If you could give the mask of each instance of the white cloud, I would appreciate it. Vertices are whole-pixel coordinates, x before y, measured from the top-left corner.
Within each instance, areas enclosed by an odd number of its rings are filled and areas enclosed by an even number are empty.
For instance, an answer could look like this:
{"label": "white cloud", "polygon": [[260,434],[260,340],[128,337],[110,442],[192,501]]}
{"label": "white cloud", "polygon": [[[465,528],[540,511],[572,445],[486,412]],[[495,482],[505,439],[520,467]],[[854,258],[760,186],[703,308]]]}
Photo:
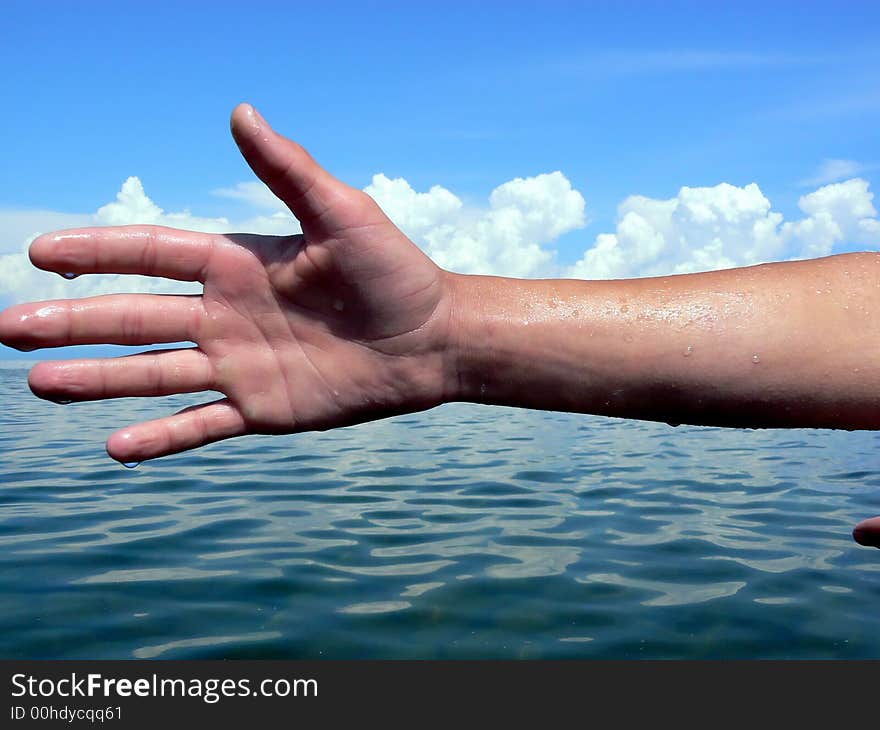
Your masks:
{"label": "white cloud", "polygon": [[561,235],[585,225],[585,200],[559,171],[528,178],[517,178],[494,189],[490,195],[488,208],[469,207],[447,189],[435,185],[426,193],[418,193],[402,178],[392,180],[381,174],[376,175],[366,190],[380,205],[394,222],[441,266],[462,273],[480,273],[513,276],[549,275],[556,271],[555,250],[547,246]]}
{"label": "white cloud", "polygon": [[[153,224],[206,232],[241,232],[262,233],[278,235],[300,232],[299,224],[290,212],[285,208],[271,215],[259,215],[234,223],[225,217],[211,218],[195,216],[188,210],[177,212],[166,212],[154,203],[146,194],[139,178],[130,176],[123,184],[115,201],[101,207],[94,216],[94,225],[108,225]],[[274,197],[261,183],[253,183],[264,188],[265,198]],[[251,184],[242,182],[236,189],[240,189]]]}
{"label": "white cloud", "polygon": [[871,167],[853,160],[839,159],[825,159],[812,176],[799,182],[800,187],[812,187],[827,184],[856,176]]}
{"label": "white cloud", "polygon": [[[783,259],[812,257],[858,248],[880,249],[880,223],[867,180],[856,178],[824,186],[800,198],[802,218],[786,222],[755,183],[740,187],[724,183],[711,187],[683,187],[675,197],[664,200],[632,195],[621,203],[614,231],[596,234],[593,244],[573,266],[558,261],[554,243],[559,237],[585,225],[585,200],[560,171],[528,178],[516,178],[497,187],[483,206],[467,204],[446,188],[436,186],[419,193],[404,179],[376,175],[367,189],[391,218],[440,265],[459,272],[519,276],[568,276],[582,278],[616,278],[709,270]],[[198,290],[195,285],[145,277],[107,275],[84,276],[72,281],[32,268],[27,257],[27,246],[37,234],[68,227],[149,223],[200,231],[287,234],[300,231],[297,221],[287,212],[278,211],[238,221],[197,216],[188,211],[166,212],[147,196],[138,177],[126,180],[115,199],[92,214],[0,210],[0,228],[15,248],[0,249],[0,296],[17,301],[91,295],[124,291],[177,292]],[[269,193],[258,183],[243,183],[225,190],[265,211]]]}
{"label": "white cloud", "polygon": [[876,235],[877,212],[872,203],[874,195],[869,190],[868,182],[862,179],[855,178],[848,181],[824,186],[800,199],[799,206],[809,217],[802,221],[783,226],[783,235],[790,235],[801,242],[801,256],[806,257],[831,254],[836,243],[847,243],[855,245],[872,247],[880,244]]}
{"label": "white cloud", "polygon": [[828,212],[834,219],[846,222],[850,222],[864,218],[877,216],[877,212],[872,203],[874,193],[868,192],[869,184],[865,179],[855,178],[845,182],[827,185],[801,198],[798,206],[806,213],[813,216]]}
{"label": "white cloud", "polygon": [[238,200],[259,209],[265,209],[288,214],[288,207],[276,197],[263,183],[255,181],[239,182],[235,186],[216,189],[212,191],[213,195],[230,199]]}
{"label": "white cloud", "polygon": [[14,249],[17,250],[25,240],[33,239],[40,232],[85,226],[94,224],[93,216],[86,214],[69,213],[46,210],[27,210],[5,209],[0,208],[0,236],[0,254]]}
{"label": "white cloud", "polygon": [[126,275],[97,275],[80,277],[69,282],[56,275],[36,269],[29,262],[27,250],[32,240],[40,234],[65,228],[137,224],[154,224],[206,232],[249,232],[279,235],[300,232],[299,224],[289,212],[256,216],[234,223],[223,217],[213,218],[195,216],[188,211],[166,212],[147,196],[138,177],[129,177],[123,184],[114,201],[102,206],[93,214],[71,214],[48,211],[30,211],[0,210],[0,229],[15,236],[7,238],[7,242],[16,240],[20,243],[16,250],[0,253],[0,293],[16,301],[88,296],[121,292],[185,293],[198,291],[198,285],[155,278]]}
{"label": "white cloud", "polygon": [[595,245],[566,273],[577,278],[616,278],[710,270],[791,258],[806,258],[830,254],[842,248],[880,248],[880,226],[867,181],[857,178],[845,182],[828,185],[800,198],[799,206],[807,217],[786,223],[780,213],[772,211],[770,202],[754,182],[741,188],[724,183],[713,187],[693,188],[683,187],[675,198],[662,201],[633,195],[621,204],[615,233],[597,235]]}

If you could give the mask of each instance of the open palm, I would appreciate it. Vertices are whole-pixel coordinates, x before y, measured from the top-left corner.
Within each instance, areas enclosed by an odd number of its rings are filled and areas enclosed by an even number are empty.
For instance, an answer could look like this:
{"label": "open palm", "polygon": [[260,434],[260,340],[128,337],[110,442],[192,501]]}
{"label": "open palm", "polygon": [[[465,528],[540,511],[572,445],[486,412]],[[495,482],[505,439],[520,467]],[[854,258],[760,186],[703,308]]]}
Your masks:
{"label": "open palm", "polygon": [[60,273],[135,273],[204,283],[202,296],[119,295],[18,305],[0,314],[0,341],[20,349],[96,343],[141,344],[190,341],[198,347],[145,353],[120,358],[41,363],[32,370],[28,381],[36,395],[58,401],[161,395],[208,390],[221,391],[226,397],[162,419],[124,428],[108,439],[108,453],[122,462],[141,461],[246,433],[280,433],[329,428],[440,404],[451,371],[445,357],[451,306],[446,275],[393,225],[370,197],[330,176],[297,144],[276,134],[252,107],[241,104],[232,115],[233,134],[247,162],[302,222],[302,236],[217,235],[143,226],[73,230],[39,237],[29,249],[36,266]]}

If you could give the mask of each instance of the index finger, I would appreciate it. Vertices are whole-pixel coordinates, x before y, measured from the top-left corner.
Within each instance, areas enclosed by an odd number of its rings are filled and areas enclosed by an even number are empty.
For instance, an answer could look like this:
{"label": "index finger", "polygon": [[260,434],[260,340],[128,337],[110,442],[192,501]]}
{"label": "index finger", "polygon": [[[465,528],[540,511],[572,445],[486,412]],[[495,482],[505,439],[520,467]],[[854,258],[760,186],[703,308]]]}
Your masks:
{"label": "index finger", "polygon": [[147,275],[186,281],[204,281],[204,275],[217,235],[150,225],[129,226],[85,228],[60,231],[40,236],[32,242],[29,251],[31,262],[38,268],[62,274],[106,273]]}

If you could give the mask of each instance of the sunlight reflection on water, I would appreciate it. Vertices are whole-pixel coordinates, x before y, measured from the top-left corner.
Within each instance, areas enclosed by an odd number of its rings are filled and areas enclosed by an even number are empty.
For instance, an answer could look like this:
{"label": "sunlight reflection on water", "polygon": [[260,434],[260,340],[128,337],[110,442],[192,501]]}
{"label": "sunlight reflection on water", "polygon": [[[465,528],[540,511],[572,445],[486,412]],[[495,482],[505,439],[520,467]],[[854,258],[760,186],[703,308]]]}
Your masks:
{"label": "sunlight reflection on water", "polygon": [[0,366],[2,510],[0,514],[0,616],[2,656],[37,658],[341,657],[880,657],[880,620],[873,606],[880,595],[880,552],[855,545],[849,535],[855,521],[880,512],[878,433],[820,431],[753,431],[698,428],[456,404],[427,412],[325,433],[240,439],[126,470],[107,459],[102,441],[117,427],[199,402],[195,396],[59,406],[34,399],[27,390],[23,363]]}

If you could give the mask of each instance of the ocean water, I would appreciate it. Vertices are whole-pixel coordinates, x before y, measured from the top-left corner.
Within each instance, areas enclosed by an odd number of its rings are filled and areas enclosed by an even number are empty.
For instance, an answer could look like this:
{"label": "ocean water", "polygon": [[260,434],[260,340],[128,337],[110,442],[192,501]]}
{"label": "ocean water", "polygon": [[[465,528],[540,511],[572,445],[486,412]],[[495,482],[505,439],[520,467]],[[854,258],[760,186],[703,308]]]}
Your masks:
{"label": "ocean water", "polygon": [[456,404],[423,413],[322,433],[240,439],[126,469],[108,459],[102,442],[118,426],[166,414],[205,398],[192,396],[60,406],[37,400],[26,388],[27,363],[9,362],[0,370],[0,658],[811,658],[880,657],[880,551],[855,545],[850,536],[855,521],[880,513],[880,434],[869,432],[724,430]]}

